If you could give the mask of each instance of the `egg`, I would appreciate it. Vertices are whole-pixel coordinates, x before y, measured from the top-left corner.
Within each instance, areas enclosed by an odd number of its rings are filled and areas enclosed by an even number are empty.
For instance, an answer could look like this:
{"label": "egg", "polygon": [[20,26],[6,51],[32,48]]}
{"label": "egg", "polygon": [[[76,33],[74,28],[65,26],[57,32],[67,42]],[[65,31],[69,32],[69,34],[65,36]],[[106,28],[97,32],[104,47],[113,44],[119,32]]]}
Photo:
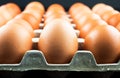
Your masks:
{"label": "egg", "polygon": [[106,21],[107,22],[109,18],[115,14],[120,13],[117,11],[112,10],[114,11],[109,11],[109,10],[105,12],[101,15],[102,19]]}
{"label": "egg", "polygon": [[78,8],[80,6],[85,5],[83,3],[77,2],[73,4],[72,4],[69,9],[69,12],[70,14],[73,13],[74,9],[75,11],[77,7]]}
{"label": "egg", "polygon": [[65,11],[64,7],[62,5],[55,3],[53,4],[52,4],[48,7],[46,12],[44,16],[45,19],[50,16],[56,13],[58,13],[64,15],[66,14]]}
{"label": "egg", "polygon": [[21,60],[26,52],[27,51],[31,49],[32,47],[32,38],[28,31],[22,26],[19,24],[14,23],[12,24],[8,24],[2,27],[1,26],[0,35],[0,64],[11,64],[20,63]]}
{"label": "egg", "polygon": [[74,16],[79,15],[79,13],[86,11],[90,11],[90,8],[86,5],[82,3],[78,2],[75,3],[70,7],[68,12],[69,12],[70,15],[71,13],[71,17],[74,18]]}
{"label": "egg", "polygon": [[21,24],[19,25],[23,27],[28,31],[26,32],[30,32],[29,33],[33,38],[34,36],[34,34],[31,24],[28,23],[28,22],[21,18],[16,18],[14,19],[13,19],[6,23],[6,24],[10,25],[8,24],[15,24],[13,23],[17,24]]}
{"label": "egg", "polygon": [[43,4],[39,2],[35,1],[31,2],[25,7],[25,8],[23,12],[25,13],[29,13],[32,14],[40,23],[42,21],[42,17],[45,11]]}
{"label": "egg", "polygon": [[106,25],[102,25],[104,26],[97,26],[85,37],[85,41],[84,45],[85,49],[91,51],[93,54],[97,63],[100,64],[112,63],[116,63],[119,59],[120,53],[120,47],[119,49],[120,43],[120,34],[118,30],[112,26]]}
{"label": "egg", "polygon": [[33,30],[38,29],[39,29],[39,22],[32,14],[28,13],[22,13],[18,15],[14,18],[20,18],[26,21],[30,24],[31,24],[31,25],[33,29]]}
{"label": "egg", "polygon": [[[113,15],[117,13],[118,13],[120,12],[116,10],[111,6],[103,3],[100,3],[96,4],[94,7],[93,5],[92,11],[99,15],[100,15],[101,18],[107,22],[109,18]],[[101,10],[101,8],[102,8],[102,9]]]}
{"label": "egg", "polygon": [[17,4],[13,3],[9,3],[5,4],[0,7],[0,11],[3,11],[1,13],[5,18],[7,21],[11,20],[13,18],[17,15],[21,13],[21,9],[20,8]]}
{"label": "egg", "polygon": [[0,12],[0,27],[2,27],[5,23],[6,25],[6,21],[8,21],[4,18],[3,14],[2,16]]}
{"label": "egg", "polygon": [[[48,8],[47,11],[53,11],[57,9],[57,10],[65,11],[64,7],[60,4],[56,3],[53,3],[55,4],[51,4]],[[60,9],[58,9],[58,8],[59,8]]]}
{"label": "egg", "polygon": [[[17,4],[13,3],[6,3],[8,4],[4,4],[0,6],[0,27],[7,23],[7,22],[13,18],[17,15],[21,13],[21,9],[20,8]],[[15,10],[14,11],[14,9],[15,9]]]}
{"label": "egg", "polygon": [[103,25],[107,25],[107,23],[101,19],[98,15],[93,13],[94,14],[90,14],[88,17],[86,14],[87,18],[83,24],[83,26],[81,26],[80,33],[80,37],[85,38],[87,35],[88,34],[98,25],[100,26]]}
{"label": "egg", "polygon": [[59,15],[66,15],[65,11],[58,10],[59,8],[55,10],[53,10],[47,11],[44,16],[44,18],[45,20],[50,17],[56,14]]}
{"label": "egg", "polygon": [[32,14],[40,23],[42,20],[42,16],[38,10],[30,9],[28,10],[24,10],[23,13],[29,13]]}
{"label": "egg", "polygon": [[96,12],[100,12],[98,10],[106,6],[106,4],[104,3],[99,3],[95,4],[92,8],[92,11],[96,13]]}
{"label": "egg", "polygon": [[[94,5],[92,9],[93,13],[94,11],[95,13],[100,15],[100,17],[103,13],[104,15],[104,12],[109,11],[113,11],[114,9],[114,8],[106,4],[102,3],[97,3],[99,4]],[[101,8],[102,8],[102,9],[101,10]]]}
{"label": "egg", "polygon": [[25,6],[25,10],[33,9],[38,10],[36,9],[40,10],[40,14],[42,14],[43,15],[45,11],[45,7],[44,6],[41,2],[37,1],[33,1],[29,3],[28,3],[26,7]]}
{"label": "egg", "polygon": [[108,19],[107,23],[108,21],[108,25],[109,24],[116,27],[120,22],[120,13],[117,13],[113,15]]}
{"label": "egg", "polygon": [[71,16],[73,20],[73,23],[77,24],[76,25],[76,27],[75,28],[79,30],[80,30],[83,25],[85,22],[88,16],[92,14],[92,12],[88,6],[82,3],[78,2],[74,3],[69,9],[69,13]]}
{"label": "egg", "polygon": [[83,26],[83,24],[86,22],[87,18],[92,14],[90,13],[85,13],[80,15],[79,14],[79,18],[75,18],[74,21],[75,25],[76,23],[76,29],[80,30]]}
{"label": "egg", "polygon": [[120,33],[120,21],[117,26],[115,27]]}
{"label": "egg", "polygon": [[74,30],[69,22],[64,20],[64,21],[60,19],[57,19],[53,21],[45,26],[41,34],[39,40],[38,45],[39,51],[40,49],[43,53],[48,63],[57,64],[67,63],[71,61],[69,60],[71,60],[73,56],[76,52],[78,48],[78,44],[77,37]]}
{"label": "egg", "polygon": [[52,15],[47,18],[44,22],[44,24],[46,24],[50,22],[52,21],[50,20],[59,19],[57,18],[61,19],[66,20],[70,22],[70,19],[66,16],[68,15],[64,15],[55,13],[55,14]]}

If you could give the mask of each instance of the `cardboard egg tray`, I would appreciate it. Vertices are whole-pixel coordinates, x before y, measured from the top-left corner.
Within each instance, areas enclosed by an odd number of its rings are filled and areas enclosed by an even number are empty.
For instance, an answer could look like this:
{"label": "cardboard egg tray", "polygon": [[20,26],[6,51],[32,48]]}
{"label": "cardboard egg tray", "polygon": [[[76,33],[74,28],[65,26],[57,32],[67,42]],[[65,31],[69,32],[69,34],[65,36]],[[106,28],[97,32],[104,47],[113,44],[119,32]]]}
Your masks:
{"label": "cardboard egg tray", "polygon": [[[42,22],[40,25],[40,29],[36,30],[34,30],[35,36],[32,40],[33,42],[33,49],[26,52],[22,59],[20,63],[16,64],[0,64],[0,72],[1,70],[4,71],[24,71],[39,70],[43,71],[41,70],[54,71],[73,71],[90,72],[99,72],[116,71],[120,71],[120,62],[116,63],[108,64],[97,64],[95,59],[92,53],[89,51],[82,49],[84,41],[84,39],[80,38],[78,38],[78,41],[79,45],[78,50],[75,54],[70,62],[66,64],[48,64],[45,58],[43,53],[39,50],[38,50],[37,46],[40,34],[42,32],[43,24]],[[77,30],[75,30],[76,35],[78,36],[80,32]],[[75,24],[71,24],[73,25],[74,28],[75,26]]]}

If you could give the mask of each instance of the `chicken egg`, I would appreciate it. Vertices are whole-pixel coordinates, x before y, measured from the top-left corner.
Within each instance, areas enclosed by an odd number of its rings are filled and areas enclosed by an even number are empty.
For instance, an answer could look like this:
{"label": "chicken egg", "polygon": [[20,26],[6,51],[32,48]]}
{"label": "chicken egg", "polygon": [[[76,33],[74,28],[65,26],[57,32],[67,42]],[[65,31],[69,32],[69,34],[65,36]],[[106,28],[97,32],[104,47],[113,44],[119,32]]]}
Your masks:
{"label": "chicken egg", "polygon": [[24,55],[26,51],[30,50],[32,47],[32,38],[28,31],[22,26],[19,24],[13,23],[15,24],[8,24],[2,27],[1,26],[0,33],[0,64],[12,64],[19,63]]}
{"label": "chicken egg", "polygon": [[20,18],[26,21],[30,24],[31,24],[31,25],[33,29],[33,30],[38,29],[39,29],[39,22],[32,14],[28,13],[22,13],[18,15],[14,18]]}
{"label": "chicken egg", "polygon": [[85,44],[84,42],[85,48],[86,50],[90,50],[93,54],[95,58],[97,63],[99,64],[110,63],[116,63],[118,61],[120,54],[120,47],[119,49],[120,43],[120,34],[119,32],[115,27],[107,25],[102,25],[104,26],[96,26],[85,38]]}
{"label": "chicken egg", "polygon": [[77,37],[74,30],[69,22],[65,20],[64,21],[61,19],[58,19],[54,20],[50,23],[45,26],[41,34],[39,39],[38,46],[39,50],[41,50],[43,52],[48,63],[58,64],[62,63],[66,63],[70,62],[71,59],[78,49],[78,44]]}

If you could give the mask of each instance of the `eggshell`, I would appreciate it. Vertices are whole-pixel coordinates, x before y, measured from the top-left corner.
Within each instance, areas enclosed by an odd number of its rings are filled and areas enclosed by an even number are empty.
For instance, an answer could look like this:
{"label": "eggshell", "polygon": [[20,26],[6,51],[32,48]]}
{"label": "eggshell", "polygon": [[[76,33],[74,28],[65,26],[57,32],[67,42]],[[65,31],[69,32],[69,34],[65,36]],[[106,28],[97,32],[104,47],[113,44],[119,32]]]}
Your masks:
{"label": "eggshell", "polygon": [[29,33],[32,37],[34,37],[34,33],[32,27],[28,22],[21,18],[17,18],[13,19],[6,23],[9,25],[10,24],[14,24],[14,23],[19,25],[25,28]]}
{"label": "eggshell", "polygon": [[11,15],[13,17],[14,17],[19,14],[21,13],[21,8],[19,7],[20,6],[15,3],[7,3],[6,6],[6,8]]}
{"label": "eggshell", "polygon": [[28,3],[26,7],[25,6],[25,10],[33,9],[37,9],[35,10],[39,9],[38,10],[39,11],[41,12],[39,13],[43,15],[45,11],[45,7],[44,6],[41,2],[37,1],[31,1],[33,2]]}
{"label": "eggshell", "polygon": [[53,10],[47,11],[44,16],[44,18],[45,20],[55,14],[64,15],[66,15],[65,11],[59,10],[59,8],[55,10]]}
{"label": "eggshell", "polygon": [[3,14],[2,16],[0,12],[0,27],[2,27],[5,23],[6,25],[6,21],[8,21],[4,18]]}
{"label": "eggshell", "polygon": [[[100,17],[103,13],[104,15],[104,12],[109,11],[113,11],[114,9],[114,8],[110,6],[103,3],[99,3],[95,5],[94,5],[92,9],[93,13],[94,11],[95,13],[100,15]],[[101,10],[101,8],[102,8],[102,9]]]}
{"label": "eggshell", "polygon": [[17,4],[13,3],[9,3],[2,5],[0,8],[1,13],[5,18],[7,21],[11,20],[11,19],[20,13],[21,13],[21,9],[20,8]]}
{"label": "eggshell", "polygon": [[72,18],[73,17],[82,12],[87,11],[91,11],[89,7],[86,5],[80,2],[77,2],[73,4],[69,9],[69,15],[70,13]]}
{"label": "eggshell", "polygon": [[104,3],[99,3],[95,4],[92,8],[92,11],[96,13],[100,11],[97,11],[104,7],[107,5]]}
{"label": "eggshell", "polygon": [[14,18],[20,18],[26,21],[30,24],[31,24],[31,25],[33,29],[33,30],[38,29],[39,29],[39,22],[32,14],[28,13],[22,13],[18,15]]}
{"label": "eggshell", "polygon": [[120,43],[120,34],[118,30],[112,26],[106,25],[102,25],[104,26],[96,26],[96,28],[89,33],[85,38],[85,44],[84,42],[85,48],[85,49],[91,51],[93,54],[95,58],[97,63],[100,64],[111,63],[115,63],[119,60],[120,52],[120,47],[119,49]]}
{"label": "eggshell", "polygon": [[[21,13],[21,9],[20,8],[17,4],[13,3],[6,3],[8,4],[4,4],[0,6],[0,27],[7,23],[7,22],[13,18],[18,14]],[[15,9],[15,10],[14,11],[14,9]]]}
{"label": "eggshell", "polygon": [[42,19],[42,13],[41,15],[39,10],[32,9],[28,9],[30,10],[24,10],[23,13],[29,13],[33,15],[40,23]]}
{"label": "eggshell", "polygon": [[59,8],[59,10],[64,11],[66,10],[64,8],[61,4],[55,3],[53,4],[52,4],[48,7],[47,11],[53,11]]}
{"label": "eggshell", "polygon": [[117,26],[115,27],[120,33],[120,21]]}
{"label": "eggshell", "polygon": [[109,23],[107,24],[109,24],[116,27],[120,22],[120,13],[115,13],[117,14],[114,14],[109,18],[107,22]]}
{"label": "eggshell", "polygon": [[59,19],[60,18],[64,20],[66,20],[70,22],[70,19],[66,16],[68,15],[64,15],[55,13],[55,14],[52,15],[47,18],[44,22],[44,24],[46,24],[50,22],[51,22],[51,19],[53,21],[55,19]]}
{"label": "eggshell", "polygon": [[2,28],[0,32],[0,64],[12,64],[19,63],[21,60],[26,51],[30,50],[32,47],[32,38],[30,34],[28,32],[24,27],[20,26],[20,24],[15,24],[16,23],[12,24],[9,24],[8,26],[8,24],[2,27],[0,28]]}
{"label": "eggshell", "polygon": [[66,63],[70,62],[71,59],[76,52],[78,48],[78,44],[77,37],[74,30],[69,22],[64,20],[64,21],[60,19],[57,19],[53,21],[45,26],[41,34],[39,39],[38,46],[39,50],[41,50],[43,52],[48,63]]}
{"label": "eggshell", "polygon": [[86,14],[87,18],[86,20],[83,24],[83,25],[80,30],[81,34],[80,32],[80,37],[85,38],[87,34],[89,34],[96,26],[107,25],[107,23],[101,19],[98,15],[93,13],[94,14],[90,14],[88,17]]}
{"label": "eggshell", "polygon": [[34,2],[30,2],[25,8],[23,12],[27,13],[31,13],[39,22],[41,22],[43,14],[44,14],[45,10],[45,9],[42,3],[41,3],[37,1],[32,1]]}
{"label": "eggshell", "polygon": [[64,7],[62,5],[55,3],[56,4],[51,4],[48,8],[44,16],[44,19],[46,19],[50,16],[55,14],[66,15],[66,13]]}
{"label": "eggshell", "polygon": [[101,15],[101,18],[107,22],[109,18],[115,14],[120,13],[117,11],[113,11],[115,10],[109,11],[109,10],[105,12]]}

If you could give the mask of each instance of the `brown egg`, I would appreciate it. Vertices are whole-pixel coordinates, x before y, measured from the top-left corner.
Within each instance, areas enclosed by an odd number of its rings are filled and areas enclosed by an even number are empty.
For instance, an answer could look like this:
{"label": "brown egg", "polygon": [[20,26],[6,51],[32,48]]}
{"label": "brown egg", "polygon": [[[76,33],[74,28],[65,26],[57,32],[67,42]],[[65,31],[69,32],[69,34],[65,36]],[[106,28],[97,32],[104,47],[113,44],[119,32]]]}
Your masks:
{"label": "brown egg", "polygon": [[24,10],[23,13],[29,13],[32,14],[40,23],[42,20],[42,14],[41,16],[40,11],[32,9],[28,9],[30,10]]}
{"label": "brown egg", "polygon": [[29,13],[33,15],[39,22],[41,22],[43,14],[44,14],[45,10],[45,9],[42,3],[35,1],[31,2],[25,7],[25,8],[23,12],[25,13]]}
{"label": "brown egg", "polygon": [[40,11],[40,14],[43,15],[45,11],[44,5],[40,2],[36,1],[31,1],[33,2],[28,3],[26,7],[25,6],[25,10],[33,9],[36,10]]}
{"label": "brown egg", "polygon": [[4,16],[0,13],[0,27],[2,27],[5,23],[6,25],[6,21],[7,21]]}
{"label": "brown egg", "polygon": [[64,15],[55,13],[55,14],[52,15],[47,18],[44,22],[44,24],[46,24],[50,22],[52,21],[50,20],[58,19],[60,19],[58,18],[66,20],[70,22],[70,19],[66,16],[68,15]]}
{"label": "brown egg", "polygon": [[116,27],[120,22],[120,13],[117,13],[113,15],[108,19],[107,23],[108,21],[108,25],[109,24]]}
{"label": "brown egg", "polygon": [[22,13],[18,15],[14,18],[19,18],[23,19],[29,23],[30,25],[31,23],[31,25],[33,29],[33,30],[38,29],[39,29],[39,22],[32,14],[28,13]]}
{"label": "brown egg", "polygon": [[64,7],[60,4],[56,3],[53,3],[55,4],[51,4],[48,8],[47,11],[53,11],[57,9],[58,10],[65,11]]}
{"label": "brown egg", "polygon": [[116,27],[116,28],[120,33],[120,21]]}
{"label": "brown egg", "polygon": [[8,24],[14,24],[14,23],[19,25],[25,28],[29,33],[32,37],[34,37],[34,33],[32,27],[28,22],[21,18],[16,18],[11,20],[6,24],[10,25]]}
{"label": "brown egg", "polygon": [[10,14],[6,8],[5,5],[0,7],[0,15],[4,17],[3,21],[5,18],[6,22],[10,20],[11,18],[12,20],[12,15],[10,15]]}
{"label": "brown egg", "polygon": [[[103,14],[105,13],[103,12],[109,11],[113,11],[114,9],[114,8],[110,6],[103,3],[99,3],[95,5],[94,5],[92,9],[92,11],[101,16]],[[101,8],[102,8],[102,9],[101,10]]]}
{"label": "brown egg", "polygon": [[119,49],[120,43],[120,34],[118,30],[112,26],[104,25],[102,26],[95,26],[97,27],[93,29],[95,30],[93,30],[85,37],[85,41],[84,46],[85,44],[85,49],[90,50],[93,54],[95,58],[97,63],[99,64],[110,63],[115,63],[119,60],[120,52],[120,47]]}
{"label": "brown egg", "polygon": [[21,13],[21,8],[15,3],[7,3],[6,5],[6,9],[7,9],[9,13],[10,11],[11,16],[15,17],[17,15]]}
{"label": "brown egg", "polygon": [[55,3],[53,4],[51,4],[48,8],[46,12],[44,17],[45,19],[50,16],[56,13],[62,14],[62,15],[66,14],[65,11],[64,7],[62,5]]}
{"label": "brown egg", "polygon": [[87,34],[88,35],[96,26],[100,25],[99,26],[103,25],[107,25],[107,23],[101,19],[98,15],[93,13],[94,14],[92,14],[88,16],[86,14],[87,18],[86,20],[83,24],[83,25],[80,30],[80,37],[85,38]]}
{"label": "brown egg", "polygon": [[0,8],[0,11],[3,11],[1,12],[7,21],[11,20],[12,18],[21,13],[21,9],[20,8],[17,4],[13,3],[8,3],[4,5],[3,4]]}
{"label": "brown egg", "polygon": [[0,32],[0,64],[10,64],[19,63],[24,55],[26,51],[30,50],[32,47],[32,38],[31,36],[25,28],[19,24],[13,23],[15,24],[8,24],[2,27],[0,28],[2,28]]}
{"label": "brown egg", "polygon": [[109,11],[109,10],[105,12],[101,15],[101,18],[107,22],[109,18],[115,14],[117,14],[120,12],[116,11],[112,10],[114,11]]}
{"label": "brown egg", "polygon": [[97,11],[101,9],[102,10],[101,8],[105,7],[107,5],[104,3],[99,3],[95,4],[92,8],[92,11],[96,13],[100,11]]}
{"label": "brown egg", "polygon": [[45,13],[44,18],[45,20],[53,15],[57,14],[60,15],[66,15],[65,11],[58,10],[59,8],[58,9],[53,11],[51,10],[46,12],[46,15]]}
{"label": "brown egg", "polygon": [[94,13],[85,13],[83,14],[82,14],[78,17],[80,18],[75,18],[74,23],[75,21],[76,27],[76,29],[81,30],[81,29],[86,22],[87,18],[88,20],[88,16],[89,16]]}
{"label": "brown egg", "polygon": [[83,25],[84,24],[86,20],[89,15],[93,14],[89,7],[86,5],[82,3],[78,2],[76,3],[75,3],[71,6],[69,10],[69,14],[70,14],[73,20],[73,23],[77,24],[76,25],[76,27],[75,28],[79,30],[80,30]]}
{"label": "brown egg", "polygon": [[77,37],[74,30],[69,22],[64,20],[64,21],[60,19],[57,19],[53,21],[45,26],[41,34],[39,39],[38,46],[39,50],[41,50],[43,52],[48,63],[54,63],[52,64],[58,63],[56,64],[60,63],[63,64],[61,63],[66,63],[70,62],[73,56],[76,52],[78,48],[78,44]]}
{"label": "brown egg", "polygon": [[[103,3],[99,3],[95,5],[95,7],[94,5],[92,9],[93,11],[94,12],[100,16],[101,18],[107,22],[109,18],[113,15],[117,13],[120,13],[111,6]],[[101,10],[101,8],[102,8],[102,9]]]}
{"label": "brown egg", "polygon": [[91,11],[85,11],[87,10],[84,11],[80,12],[82,11],[79,12],[78,10],[78,13],[74,14],[73,19],[75,19],[76,22],[78,20],[81,19],[82,16],[86,16],[86,17],[91,14],[93,14],[93,12]]}
{"label": "brown egg", "polygon": [[69,9],[69,13],[71,14],[75,9],[76,11],[76,7],[77,8],[80,6],[85,5],[83,3],[77,2],[73,4],[72,4]]}
{"label": "brown egg", "polygon": [[13,18],[18,14],[21,13],[21,9],[20,8],[17,4],[13,3],[6,3],[8,4],[1,5],[0,8],[0,27],[7,23],[7,22]]}
{"label": "brown egg", "polygon": [[86,5],[82,3],[78,2],[74,3],[69,9],[69,13],[73,19],[74,17],[74,16],[78,15],[85,11],[88,11],[86,12],[91,11],[89,7]]}

